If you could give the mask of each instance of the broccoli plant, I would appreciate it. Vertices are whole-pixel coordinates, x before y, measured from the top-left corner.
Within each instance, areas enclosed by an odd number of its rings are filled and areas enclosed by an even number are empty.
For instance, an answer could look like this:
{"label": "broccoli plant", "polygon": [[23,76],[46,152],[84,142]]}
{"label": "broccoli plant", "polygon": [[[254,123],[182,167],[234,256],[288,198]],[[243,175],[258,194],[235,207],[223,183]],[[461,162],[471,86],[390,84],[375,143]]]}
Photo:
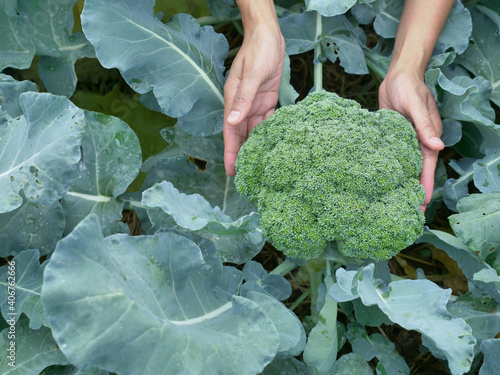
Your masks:
{"label": "broccoli plant", "polygon": [[419,208],[425,197],[425,192],[418,180],[422,165],[422,158],[413,126],[402,115],[386,109],[373,112],[363,109],[356,101],[344,99],[333,93],[322,90],[310,94],[298,104],[280,108],[275,114],[255,128],[241,149],[236,164],[237,173],[235,183],[240,193],[251,201],[257,202],[261,219],[260,224],[265,235],[274,246],[290,256],[308,259],[318,257],[325,247],[327,241],[336,241],[342,254],[363,259],[387,260],[422,236],[424,216]]}
{"label": "broccoli plant", "polygon": [[[402,117],[391,111],[369,112],[326,91],[335,91],[375,108],[377,84],[387,71],[404,0],[274,0],[287,52],[279,95],[281,110],[254,130],[238,158],[237,188],[257,205],[243,198],[224,169],[222,128],[226,74],[242,39],[241,17],[234,0],[14,0],[0,0],[0,295],[0,374],[82,375],[205,374],[231,375],[428,374],[437,375],[500,374],[500,127],[498,120],[500,101],[500,3],[496,0],[456,0],[424,76],[443,116],[443,152],[436,168],[435,188],[425,214],[428,227],[413,245],[388,261],[363,260],[337,254],[335,242],[344,254],[379,259],[389,257],[420,235],[424,215],[418,210],[424,194],[417,180],[421,162],[414,131]],[[276,252],[267,239],[290,255],[313,258],[305,261]],[[373,75],[352,80],[343,73]],[[296,105],[296,98],[305,96],[313,86],[314,93]],[[297,64],[300,69],[301,88],[296,85]],[[312,70],[302,64],[314,57]]]}

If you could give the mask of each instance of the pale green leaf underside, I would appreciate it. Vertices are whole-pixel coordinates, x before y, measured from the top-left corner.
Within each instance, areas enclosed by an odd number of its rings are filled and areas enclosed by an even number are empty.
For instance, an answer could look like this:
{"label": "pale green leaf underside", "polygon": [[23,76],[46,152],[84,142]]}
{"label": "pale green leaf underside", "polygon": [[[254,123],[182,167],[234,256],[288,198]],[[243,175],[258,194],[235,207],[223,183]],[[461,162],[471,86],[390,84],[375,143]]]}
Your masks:
{"label": "pale green leaf underside", "polygon": [[74,227],[90,213],[94,213],[99,216],[104,236],[128,231],[125,225],[119,221],[122,217],[123,202],[115,198],[125,191],[138,174],[142,163],[141,150],[138,138],[131,128],[123,121],[115,117],[88,111],[84,111],[85,116],[81,147],[82,157],[78,164],[77,170],[73,178],[69,189],[62,201],[63,212],[66,218],[66,226],[65,233],[69,233]]}
{"label": "pale green leaf underside", "polygon": [[164,181],[147,190],[143,194],[142,204],[148,207],[159,207],[166,213],[172,216],[179,226],[193,231],[204,229],[212,233],[225,234],[238,234],[250,232],[256,229],[259,220],[259,216],[256,211],[235,220],[222,212],[219,207],[213,208],[201,195],[197,194],[188,195],[181,193],[169,182]]}
{"label": "pale green leaf underside", "polygon": [[203,135],[211,135],[222,131],[224,70],[223,63],[228,51],[227,42],[223,36],[214,32],[212,27],[200,27],[194,18],[185,14],[176,15],[166,24],[161,23],[153,13],[154,0],[148,0],[139,2],[130,0],[114,1],[87,0],[82,17],[82,26],[86,36],[96,48],[97,57],[105,67],[119,69],[127,82],[133,89],[142,94],[153,93],[163,113],[178,119],[179,125],[192,134]]}
{"label": "pale green leaf underside", "polygon": [[57,200],[49,204],[45,205],[25,201],[20,207],[6,213],[0,214],[0,242],[2,245],[0,248],[0,256],[5,257],[18,254],[21,251],[28,249],[39,249],[41,255],[46,255],[53,251],[57,242],[62,236],[64,231],[65,221],[59,201]]}
{"label": "pale green leaf underside", "polygon": [[473,194],[461,199],[457,206],[459,213],[449,217],[450,224],[455,234],[473,251],[478,253],[481,259],[484,259],[493,252],[500,253],[500,193],[491,193],[489,194]]}
{"label": "pale green leaf underside", "polygon": [[498,360],[498,354],[500,351],[500,339],[496,338],[497,339],[493,339],[485,340],[481,345],[481,350],[484,354],[484,362],[480,370],[479,375],[496,375],[500,370],[500,363]]}
{"label": "pale green leaf underside", "polygon": [[69,363],[58,347],[52,336],[50,329],[45,326],[37,330],[33,330],[28,327],[29,321],[26,317],[21,317],[16,326],[15,353],[15,367],[9,366],[8,357],[4,354],[9,352],[11,339],[8,339],[9,328],[5,329],[0,333],[0,348],[2,355],[2,359],[0,362],[0,375],[38,375],[47,367],[54,365],[64,365]]}
{"label": "pale green leaf underside", "polygon": [[5,127],[0,128],[0,189],[3,193],[0,198],[0,213],[9,212],[22,205],[23,199],[20,194],[22,190],[27,200],[35,203],[49,204],[61,198],[68,188],[72,177],[76,170],[76,164],[80,157],[80,138],[83,113],[64,97],[58,97],[45,93],[25,92],[18,98],[24,115],[8,121]]}
{"label": "pale green leaf underside", "polygon": [[148,371],[153,374],[169,374],[182,372],[232,374],[252,374],[260,372],[274,357],[278,351],[279,337],[274,324],[257,303],[245,298],[231,295],[231,291],[226,289],[225,270],[220,260],[201,252],[199,247],[189,240],[173,233],[161,233],[154,236],[131,237],[124,235],[116,235],[103,239],[97,218],[91,215],[76,227],[74,231],[59,243],[45,271],[42,302],[56,340],[71,363],[81,367],[94,366],[117,373],[144,374]]}
{"label": "pale green leaf underside", "polygon": [[[448,361],[448,366],[453,374],[463,374],[469,370],[474,356],[474,347],[476,340],[472,335],[471,329],[463,319],[454,319],[445,307],[452,291],[443,289],[428,280],[404,280],[391,282],[386,289],[377,285],[373,275],[375,265],[371,264],[357,271],[351,271],[345,276],[350,276],[346,286],[342,287],[342,295],[347,296],[351,287],[353,293],[357,292],[365,306],[377,305],[384,314],[393,322],[409,330],[415,330],[422,333],[424,342],[433,353],[439,357],[443,354]],[[332,288],[330,292],[335,299],[335,294],[338,289]],[[353,294],[351,299],[358,298],[357,294]],[[356,279],[355,283],[352,274]]]}
{"label": "pale green leaf underside", "polygon": [[[15,305],[9,304],[7,290],[8,270],[8,266],[4,266],[0,268],[0,304],[2,314],[5,320],[14,317],[17,321],[23,312],[30,318],[29,327],[32,329],[38,329],[43,325],[48,326],[48,322],[44,314],[40,299],[43,277],[43,272],[48,262],[44,262],[41,266],[39,260],[40,254],[38,250],[26,250],[13,258],[15,270]],[[13,311],[17,315],[10,315]]]}
{"label": "pale green leaf underside", "polygon": [[339,0],[335,1],[325,0],[306,0],[307,10],[314,10],[318,12],[322,15],[326,17],[330,17],[346,13],[358,0]]}
{"label": "pale green leaf underside", "polygon": [[76,89],[77,78],[74,67],[76,60],[82,57],[94,57],[93,48],[81,32],[72,34],[73,24],[72,8],[78,0],[33,0],[31,1],[21,1],[11,4],[12,9],[0,10],[0,70],[6,67],[21,68],[28,68],[31,64],[35,53],[40,56],[39,65],[39,75],[46,89],[51,93],[71,97]]}
{"label": "pale green leaf underside", "polygon": [[476,341],[472,334],[471,328],[461,319],[453,319],[446,308],[446,304],[452,291],[442,289],[434,283],[427,280],[403,280],[390,283],[386,292],[374,286],[373,281],[373,267],[367,266],[362,273],[362,279],[358,278],[358,289],[361,299],[365,305],[376,304],[389,318],[393,322],[407,329],[419,331],[427,339],[433,343],[438,350],[443,352],[447,359],[449,368],[453,374],[463,374],[469,370],[474,356],[474,346]]}

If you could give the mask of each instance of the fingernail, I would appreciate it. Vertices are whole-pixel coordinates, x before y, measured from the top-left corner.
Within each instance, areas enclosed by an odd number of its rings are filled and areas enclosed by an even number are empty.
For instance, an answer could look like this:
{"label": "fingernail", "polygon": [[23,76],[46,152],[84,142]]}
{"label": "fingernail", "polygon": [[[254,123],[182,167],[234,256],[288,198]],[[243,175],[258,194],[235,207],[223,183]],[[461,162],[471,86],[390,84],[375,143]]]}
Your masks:
{"label": "fingernail", "polygon": [[240,112],[239,111],[231,110],[227,118],[227,122],[230,123],[236,123],[238,120],[240,116]]}
{"label": "fingernail", "polygon": [[436,145],[440,145],[439,146],[443,144],[442,140],[440,138],[436,137],[432,137],[428,140],[430,140],[430,142]]}

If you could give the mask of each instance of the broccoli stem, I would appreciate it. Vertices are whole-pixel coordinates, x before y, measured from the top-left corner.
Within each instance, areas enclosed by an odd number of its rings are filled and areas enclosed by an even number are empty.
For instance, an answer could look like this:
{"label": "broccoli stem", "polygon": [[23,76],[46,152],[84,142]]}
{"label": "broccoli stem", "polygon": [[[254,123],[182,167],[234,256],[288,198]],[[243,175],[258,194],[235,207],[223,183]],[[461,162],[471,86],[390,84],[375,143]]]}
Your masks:
{"label": "broccoli stem", "polygon": [[317,323],[319,319],[319,311],[317,310],[317,306],[319,294],[318,290],[319,286],[323,283],[323,269],[325,264],[324,260],[316,259],[312,259],[307,261],[303,268],[309,275],[309,280],[311,292],[311,307],[310,305],[311,313],[311,317],[314,322]]}
{"label": "broccoli stem", "polygon": [[292,311],[294,311],[305,299],[311,295],[311,288],[309,288],[299,296],[293,303],[289,308]]}
{"label": "broccoli stem", "polygon": [[[323,80],[322,63],[320,62],[321,48],[321,43],[318,43],[314,49],[314,91],[319,91],[323,89]],[[322,33],[322,18],[321,14],[317,11],[316,24],[316,36],[315,40],[318,40]]]}
{"label": "broccoli stem", "polygon": [[288,258],[286,258],[283,262],[270,272],[269,274],[273,274],[277,275],[284,276],[297,267],[297,264],[296,264]]}

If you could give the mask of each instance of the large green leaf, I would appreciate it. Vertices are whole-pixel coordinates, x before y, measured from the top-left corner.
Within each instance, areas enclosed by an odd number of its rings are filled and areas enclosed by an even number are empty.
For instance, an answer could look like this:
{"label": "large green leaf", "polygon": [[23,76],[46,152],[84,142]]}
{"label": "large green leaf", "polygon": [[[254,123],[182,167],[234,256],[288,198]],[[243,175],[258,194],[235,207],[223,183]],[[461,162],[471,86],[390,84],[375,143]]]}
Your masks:
{"label": "large green leaf", "polygon": [[8,120],[4,126],[0,126],[0,189],[3,193],[0,198],[0,213],[9,212],[21,206],[23,202],[20,192],[23,191],[28,201],[41,204],[49,204],[61,198],[68,189],[80,156],[80,146],[81,124],[83,120],[83,113],[66,98],[44,93],[25,92],[18,97],[23,112],[23,116]]}
{"label": "large green leaf", "polygon": [[484,341],[481,345],[481,350],[484,354],[484,361],[482,366],[479,372],[479,375],[496,375],[500,370],[500,365],[498,359],[498,354],[500,351],[500,339],[490,339]]}
{"label": "large green leaf", "polygon": [[198,194],[187,195],[178,191],[170,182],[163,181],[143,192],[142,205],[147,208],[147,214],[155,230],[163,228],[173,228],[171,220],[176,222],[176,230],[192,232],[211,240],[216,246],[219,255],[225,261],[241,264],[255,256],[261,248],[264,240],[258,227],[259,215],[254,211],[234,219],[223,212],[227,206],[226,200],[223,202],[222,211],[218,206],[212,207],[205,198]]}
{"label": "large green leaf", "polygon": [[[0,19],[5,17],[1,23],[3,29],[2,38],[6,39],[7,43],[0,43],[1,48],[7,52],[7,61],[0,64],[0,70],[7,66],[19,68],[29,68],[35,52],[41,57],[39,61],[39,74],[42,81],[49,92],[70,97],[75,90],[77,81],[74,65],[76,60],[83,57],[94,57],[93,48],[81,32],[72,34],[73,22],[73,16],[72,9],[77,0],[18,0],[14,11],[11,15],[2,14],[4,10],[0,10]],[[22,64],[11,57],[23,57]]]}
{"label": "large green leaf", "polygon": [[[43,272],[48,262],[46,260],[41,266],[39,260],[40,254],[38,250],[27,250],[14,257],[11,262],[12,266],[15,269],[14,276],[10,276],[9,270],[9,266],[4,266],[0,268],[0,301],[0,306],[2,314],[5,320],[14,317],[17,322],[22,313],[26,314],[29,318],[29,327],[32,329],[38,329],[43,325],[48,326],[48,322],[44,314],[40,299],[43,277]],[[14,304],[9,304],[8,291],[13,289],[15,290],[15,299]],[[9,280],[13,280],[15,285],[9,289]]]}
{"label": "large green leaf", "polygon": [[[11,211],[0,214],[0,248],[0,256],[16,255],[19,250],[38,248],[42,255],[50,253],[55,247],[56,243],[62,235],[64,226],[64,220],[59,202],[55,201],[45,204],[27,202],[24,194],[21,190],[20,195],[23,201],[22,205]],[[23,92],[29,91],[38,92],[36,85],[30,81],[16,81],[11,76],[0,74],[0,111],[4,112],[9,116],[13,118],[24,115],[20,104],[19,97]]]}
{"label": "large green leaf", "polygon": [[343,354],[336,362],[332,370],[332,374],[337,375],[354,375],[352,374],[361,375],[373,375],[373,371],[367,362],[365,361],[361,355],[354,353]]}
{"label": "large green leaf", "polygon": [[280,358],[277,358],[267,366],[262,374],[263,375],[314,375],[313,369],[309,368],[302,362],[294,358],[288,358],[284,359]]}
{"label": "large green leaf", "polygon": [[[141,144],[143,160],[163,150],[166,145],[165,141],[159,136],[159,131],[167,126],[173,126],[176,119],[172,119],[159,112],[148,109],[140,102],[140,95],[136,93],[135,95],[131,96],[124,92],[118,83],[116,84],[111,91],[103,95],[95,92],[85,91],[77,91],[71,99],[73,103],[82,109],[101,113],[120,118],[128,124],[134,131],[137,135]],[[140,189],[140,185],[132,191]]]}
{"label": "large green leaf", "polygon": [[492,148],[497,147],[500,143],[500,132],[497,133],[493,128],[485,126],[481,124],[477,124],[466,122],[462,122],[462,139],[453,147],[458,151],[461,156],[468,158],[475,158],[479,159],[485,157],[485,150],[488,148]]}
{"label": "large green leaf", "polygon": [[[448,361],[448,365],[452,374],[463,374],[469,370],[474,356],[474,346],[476,341],[472,334],[471,327],[467,325],[463,319],[454,319],[446,309],[446,305],[452,290],[444,290],[434,283],[426,279],[412,280],[403,280],[391,282],[387,287],[379,280],[374,280],[374,264],[370,264],[354,273],[357,280],[357,286],[353,283],[351,288],[356,291],[365,306],[377,305],[392,322],[398,324],[408,330],[415,330],[421,333],[423,337],[423,344],[428,347],[435,356],[440,357],[444,356]],[[330,293],[336,300],[335,289],[331,288]],[[357,295],[353,294],[351,299],[356,299]]]}
{"label": "large green leaf", "polygon": [[490,268],[478,255],[470,249],[458,238],[446,232],[435,230],[431,230],[425,229],[422,237],[415,241],[418,243],[427,242],[444,251],[454,260],[455,260],[469,282],[468,285],[470,291],[479,296],[486,292],[500,304],[500,293],[493,284],[483,282],[479,280],[475,280],[475,275],[486,268]]}
{"label": "large green leaf", "polygon": [[299,94],[294,88],[290,82],[291,76],[290,62],[290,58],[286,53],[284,59],[284,64],[279,91],[279,102],[280,106],[290,105],[291,104],[295,104],[296,99],[298,98]]}
{"label": "large green leaf", "polygon": [[358,0],[340,0],[336,1],[322,0],[305,0],[308,11],[314,10],[326,17],[330,17],[343,14],[347,12]]}
{"label": "large green leaf", "polygon": [[30,91],[39,92],[36,84],[30,81],[17,81],[10,76],[0,73],[0,110],[6,113],[13,118],[17,117],[22,115],[22,109],[19,102],[19,95],[24,92]]}
{"label": "large green leaf", "polygon": [[459,213],[449,217],[450,224],[457,237],[473,251],[478,253],[482,261],[493,252],[500,253],[500,193],[491,193],[489,194],[473,194],[461,199],[457,205]]}
{"label": "large green leaf", "polygon": [[237,6],[235,6],[235,0],[206,0],[211,14],[215,16],[223,17],[228,18],[237,18],[241,15]]}
{"label": "large green leaf", "polygon": [[458,298],[448,308],[451,314],[456,318],[461,318],[465,320],[469,326],[471,326],[473,334],[477,341],[476,354],[479,349],[479,346],[483,341],[496,336],[500,330],[500,305],[496,303],[490,298],[485,296],[474,298],[470,292]]}
{"label": "large green leaf", "polygon": [[387,0],[387,6],[380,10],[377,15],[374,22],[374,28],[378,35],[382,36],[384,38],[395,38],[397,30],[401,16],[403,8],[404,2],[400,0]]}
{"label": "large green leaf", "polygon": [[[353,352],[368,361],[376,357],[379,362],[377,365],[377,374],[392,374],[405,375],[410,373],[408,366],[402,357],[396,352],[394,343],[390,342],[388,338],[377,333],[369,335],[363,327],[356,323],[352,323],[348,326],[347,337],[353,349]],[[367,372],[366,366],[361,366],[363,373]]]}
{"label": "large green leaf", "polygon": [[[299,54],[313,49],[318,45],[322,46],[319,58],[324,61],[328,59],[334,62],[339,59],[341,65],[347,73],[358,74],[364,74],[368,73],[362,48],[363,42],[360,38],[361,30],[353,26],[345,16],[339,16],[326,18],[321,16],[318,12],[312,11],[308,11],[301,14],[291,14],[279,19],[280,27],[286,42],[286,53],[290,55]],[[317,37],[317,28],[320,28],[321,34]]]}
{"label": "large green leaf", "polygon": [[473,164],[474,172],[474,181],[475,185],[481,192],[486,194],[491,193],[500,192],[500,146],[493,148],[489,148],[485,150],[485,158],[478,160]]}
{"label": "large green leaf", "polygon": [[[148,172],[142,191],[164,181],[168,181],[184,194],[199,194],[213,207],[217,206],[221,208],[221,212],[235,220],[256,211],[256,206],[243,199],[234,186],[234,179],[226,176],[221,150],[223,146],[222,136],[202,137],[193,136],[185,132],[177,126],[163,130],[162,135],[169,145],[163,152],[148,159],[144,164],[142,170]],[[240,264],[247,262],[255,256],[262,248],[265,241],[259,228],[251,232],[238,234],[227,232],[227,235],[214,234],[204,230],[196,233],[211,240],[215,245],[218,253],[225,261]],[[172,227],[172,219],[166,215],[163,210],[148,208],[147,214],[138,208],[137,211],[140,216],[143,227],[149,233],[153,233],[162,227]],[[131,200],[141,201],[141,197],[132,194]],[[148,219],[152,223],[152,227],[147,223]]]}
{"label": "large green leaf", "polygon": [[186,238],[173,233],[159,233],[154,236],[131,237],[120,233],[103,239],[97,217],[92,214],[76,227],[72,233],[60,241],[44,273],[44,284],[42,292],[42,303],[57,342],[71,363],[83,368],[94,366],[113,372],[132,374],[212,373],[225,374],[254,374],[263,370],[279,351],[280,336],[272,320],[263,310],[260,303],[236,295],[239,284],[233,282],[238,276],[237,269],[223,266],[208,248],[203,250]]}
{"label": "large green leaf", "polygon": [[261,264],[255,261],[247,261],[242,271],[243,271],[245,282],[240,289],[240,293],[245,293],[251,290],[262,292],[270,295],[279,300],[283,301],[290,297],[292,290],[290,283],[283,277],[276,274],[268,273]]}
{"label": "large green leaf", "polygon": [[[500,192],[500,150],[497,146],[484,149],[479,144],[477,151],[481,150],[484,152],[483,156],[477,159],[469,158],[463,158],[457,161],[451,159],[448,165],[455,170],[460,176],[458,179],[451,178],[446,181],[443,188],[443,198],[448,208],[454,211],[458,211],[457,204],[459,200],[467,196],[469,192],[469,182],[473,179],[475,187],[485,194]],[[490,134],[490,139],[497,140],[496,133]],[[477,140],[482,139],[482,135],[477,135]],[[490,143],[487,139],[484,143]],[[483,129],[487,127],[481,126]]]}
{"label": "large green leaf", "polygon": [[6,7],[8,0],[0,0],[0,72],[7,67],[22,69],[29,68],[35,54],[35,47],[29,35],[20,32],[27,28],[28,22],[24,17],[17,15],[15,9]]}
{"label": "large green leaf", "polygon": [[[58,347],[52,336],[50,329],[45,326],[37,330],[33,330],[28,327],[29,320],[24,316],[17,322],[15,333],[15,340],[9,337],[9,328],[4,329],[0,334],[0,350],[2,354],[2,360],[0,360],[0,375],[39,375],[42,370],[49,366],[57,364],[68,364],[67,360]],[[15,341],[14,358],[14,366],[10,366],[12,358],[9,358],[11,345],[11,341]]]}
{"label": "large green leaf", "polygon": [[279,335],[279,347],[278,349],[280,358],[293,357],[300,355],[304,349],[306,341],[306,336],[303,325],[296,315],[276,299],[267,294],[255,291],[251,289],[248,293],[240,294],[244,297],[259,304],[267,316],[271,318]]}
{"label": "large green leaf", "polygon": [[479,11],[480,7],[471,9],[472,18],[474,27],[472,33],[473,42],[463,54],[457,58],[457,62],[461,64],[475,76],[480,76],[491,82],[492,90],[490,98],[488,98],[500,107],[500,41],[498,37],[499,31],[499,26],[489,17],[484,13]]}
{"label": "large green leaf", "polygon": [[226,176],[224,166],[222,150],[224,146],[222,136],[202,137],[191,135],[176,126],[172,128],[167,128],[162,131],[162,136],[170,145],[163,151],[147,160],[141,169],[149,174],[144,182],[143,191],[157,183],[160,183],[165,180],[170,182],[181,192],[187,194],[200,194],[213,206],[218,206],[227,215],[233,218],[239,217],[256,210],[256,206],[243,199],[234,186],[234,179]]}
{"label": "large green leaf", "polygon": [[450,178],[444,183],[443,190],[443,199],[449,209],[453,211],[457,211],[456,205],[459,200],[467,195],[469,190],[468,185],[473,178],[474,174],[474,164],[475,160],[471,158],[463,158],[458,161],[450,160],[449,166],[455,170],[460,176],[458,179]]}
{"label": "large green leaf", "polygon": [[210,135],[220,132],[222,128],[224,97],[223,99],[224,68],[223,64],[228,52],[228,45],[223,35],[215,33],[212,27],[201,28],[193,17],[183,14],[174,16],[167,24],[161,23],[155,16],[153,10],[154,0],[137,1],[127,0],[116,1],[108,0],[86,0],[82,18],[82,26],[86,36],[95,47],[98,59],[106,68],[118,68],[129,85],[140,94],[152,93],[160,106],[162,112],[172,117],[178,118],[179,125],[192,134],[203,135]]}
{"label": "large green leaf", "polygon": [[68,233],[91,212],[98,214],[104,235],[108,235],[118,232],[123,232],[127,230],[125,224],[118,222],[122,217],[123,202],[115,198],[123,193],[138,174],[142,161],[140,145],[136,135],[128,125],[118,118],[94,112],[85,111],[85,126],[82,138],[82,157],[78,164],[77,172],[73,178],[69,189],[62,201],[63,212],[66,218],[66,233]]}
{"label": "large green leaf", "polygon": [[491,83],[479,75],[472,79],[463,68],[457,67],[453,70],[446,68],[436,68],[427,70],[425,77],[426,82],[437,99],[441,116],[460,121],[466,121],[489,126],[495,129],[500,128],[494,124],[495,113],[488,100],[491,94]]}
{"label": "large green leaf", "polygon": [[178,225],[186,229],[193,231],[203,229],[216,234],[236,234],[247,233],[255,230],[259,221],[259,216],[255,211],[249,214],[234,220],[229,216],[223,213],[218,206],[212,207],[201,195],[197,194],[187,195],[179,192],[170,182],[165,181],[155,185],[143,193],[142,204],[148,207],[159,207],[166,213],[172,216]]}
{"label": "large green leaf", "polygon": [[65,220],[60,203],[57,200],[47,205],[24,201],[22,205],[12,211],[6,213],[0,214],[0,242],[2,245],[0,248],[0,256],[6,257],[10,255],[15,255],[22,250],[31,249],[39,249],[41,255],[46,255],[53,251],[58,240],[63,236],[65,224]]}

